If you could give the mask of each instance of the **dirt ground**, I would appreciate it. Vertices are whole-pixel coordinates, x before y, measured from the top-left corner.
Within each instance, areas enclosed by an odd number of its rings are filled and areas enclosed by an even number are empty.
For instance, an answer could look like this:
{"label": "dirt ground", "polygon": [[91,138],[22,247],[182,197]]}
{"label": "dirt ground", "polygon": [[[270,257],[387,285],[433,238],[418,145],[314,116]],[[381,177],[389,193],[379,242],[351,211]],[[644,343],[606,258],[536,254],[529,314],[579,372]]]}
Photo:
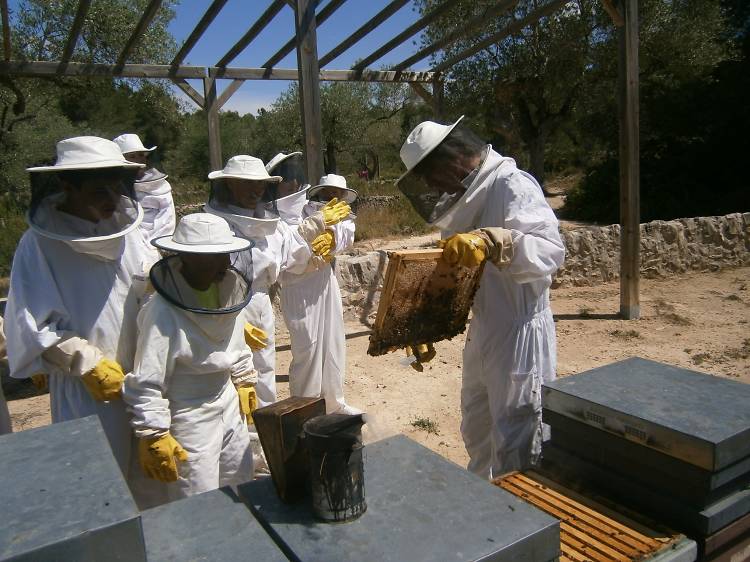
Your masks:
{"label": "dirt ground", "polygon": [[[711,273],[696,273],[666,280],[643,280],[641,286],[641,319],[633,321],[620,320],[616,316],[619,306],[619,284],[609,284],[593,287],[556,289],[551,292],[558,337],[558,374],[567,376],[628,357],[639,356],[750,383],[750,267]],[[345,392],[348,403],[368,411],[371,420],[365,431],[367,440],[372,441],[397,433],[405,434],[454,462],[465,465],[467,458],[459,433],[460,414],[459,405],[463,336],[436,344],[438,355],[421,374],[404,364],[403,352],[370,358],[366,353],[369,338],[361,336],[348,339]],[[22,381],[6,389],[15,430],[22,430],[50,423],[48,395],[35,396],[30,383]],[[278,372],[286,374],[291,356],[287,350],[278,353]],[[366,330],[365,326],[353,320],[347,323],[347,333],[352,334]],[[281,330],[277,337],[277,346],[289,343],[286,334]],[[288,385],[279,383],[280,398],[288,396]]]}

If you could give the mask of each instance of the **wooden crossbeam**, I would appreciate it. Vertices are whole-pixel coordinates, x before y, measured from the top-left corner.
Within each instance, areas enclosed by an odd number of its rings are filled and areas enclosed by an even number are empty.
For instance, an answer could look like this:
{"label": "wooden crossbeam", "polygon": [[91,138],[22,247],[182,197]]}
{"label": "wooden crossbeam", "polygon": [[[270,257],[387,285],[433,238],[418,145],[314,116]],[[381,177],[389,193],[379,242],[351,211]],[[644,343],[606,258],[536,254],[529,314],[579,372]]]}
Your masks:
{"label": "wooden crossbeam", "polygon": [[114,77],[133,78],[162,78],[166,79],[181,78],[204,78],[207,73],[207,67],[183,65],[176,67],[168,65],[136,64],[126,64],[121,66],[110,64],[77,63],[73,62],[62,65],[58,62],[35,61],[31,62],[7,61],[9,62],[0,62],[0,74],[33,77],[68,76]]}
{"label": "wooden crossbeam", "polygon": [[85,19],[85,17],[90,7],[91,0],[80,0],[78,6],[75,18],[66,44],[60,62],[64,64],[70,61],[82,29]]}
{"label": "wooden crossbeam", "polygon": [[480,14],[459,25],[451,32],[439,40],[423,48],[413,55],[393,67],[393,70],[399,71],[408,68],[415,63],[425,58],[451,44],[470,33],[486,26],[496,17],[514,8],[519,0],[505,0],[491,5]]}
{"label": "wooden crossbeam", "polygon": [[127,60],[155,16],[161,5],[162,0],[151,0],[149,4],[144,11],[142,16],[123,50],[120,54],[116,63],[117,66],[124,66]]}
{"label": "wooden crossbeam", "polygon": [[192,49],[208,27],[213,21],[226,3],[228,0],[214,0],[210,7],[206,11],[203,16],[175,56],[171,64],[174,66],[180,65],[187,55]]}
{"label": "wooden crossbeam", "polygon": [[242,86],[245,81],[240,79],[234,79],[230,84],[222,93],[218,98],[216,102],[217,109],[221,109],[225,103],[229,101],[233,94]]}
{"label": "wooden crossbeam", "polygon": [[[406,71],[402,72],[366,70],[361,72],[350,70],[319,70],[319,81],[351,81],[374,82],[432,82],[436,75],[430,72],[420,72]],[[209,75],[217,78],[251,80],[284,80],[291,81],[298,80],[299,74],[297,69],[279,68],[242,68],[234,67],[226,68],[210,67]]]}
{"label": "wooden crossbeam", "polygon": [[454,4],[448,1],[443,3],[382,46],[370,55],[366,57],[351,68],[354,70],[361,71],[374,62],[419,32],[450,9]]}
{"label": "wooden crossbeam", "polygon": [[189,84],[186,80],[182,79],[172,80],[184,93],[190,97],[192,101],[202,109],[205,105],[205,100],[203,96]]}
{"label": "wooden crossbeam", "polygon": [[263,30],[273,19],[286,4],[285,0],[274,0],[266,10],[243,36],[224,56],[215,66],[225,67],[237,57]]}
{"label": "wooden crossbeam", "polygon": [[319,61],[319,66],[322,68],[335,59],[357,42],[372,31],[406,4],[410,0],[394,0],[364,24],[347,38],[325,55]]}
{"label": "wooden crossbeam", "polygon": [[0,0],[0,10],[2,15],[3,35],[4,59],[6,61],[10,61],[12,57],[11,40],[9,18],[9,14],[7,0]]}
{"label": "wooden crossbeam", "polygon": [[[271,58],[262,65],[265,69],[272,69],[274,65],[281,61],[285,57],[295,48],[297,40],[296,34],[295,36],[288,40],[281,49],[274,54]],[[346,0],[332,0],[315,16],[315,24],[316,28],[321,26]]]}
{"label": "wooden crossbeam", "polygon": [[431,69],[432,72],[441,72],[445,70],[488,47],[499,42],[512,35],[520,31],[527,26],[536,22],[541,18],[549,15],[567,3],[567,0],[555,0],[543,6],[521,19],[514,22],[499,32],[487,37],[486,39],[442,62]]}
{"label": "wooden crossbeam", "polygon": [[434,100],[433,96],[421,83],[415,82],[410,82],[409,85],[419,97],[423,99],[427,104],[432,106],[434,104]]}

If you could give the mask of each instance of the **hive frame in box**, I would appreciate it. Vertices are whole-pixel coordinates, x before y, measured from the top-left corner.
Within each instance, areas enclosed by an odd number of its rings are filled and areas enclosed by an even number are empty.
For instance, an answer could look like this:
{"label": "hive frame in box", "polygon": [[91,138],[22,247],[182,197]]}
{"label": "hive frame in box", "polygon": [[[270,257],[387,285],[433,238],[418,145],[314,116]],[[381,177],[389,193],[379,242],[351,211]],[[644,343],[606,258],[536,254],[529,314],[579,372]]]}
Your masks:
{"label": "hive frame in box", "polygon": [[[368,350],[369,355],[377,356],[404,347],[450,339],[465,331],[472,302],[480,281],[484,264],[471,268],[448,264],[442,258],[443,249],[420,249],[389,252],[389,262],[385,275],[376,318]],[[424,269],[415,277],[409,278],[407,274],[420,266]]]}

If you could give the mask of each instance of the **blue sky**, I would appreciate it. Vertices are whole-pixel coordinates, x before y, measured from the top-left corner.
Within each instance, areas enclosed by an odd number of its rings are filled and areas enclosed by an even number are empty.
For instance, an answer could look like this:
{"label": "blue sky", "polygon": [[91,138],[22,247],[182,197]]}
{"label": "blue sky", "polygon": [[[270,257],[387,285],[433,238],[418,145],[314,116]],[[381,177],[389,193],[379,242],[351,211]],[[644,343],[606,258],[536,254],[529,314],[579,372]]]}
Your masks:
{"label": "blue sky", "polygon": [[[238,41],[269,5],[271,1],[229,0],[200,40],[185,59],[185,63],[208,66],[213,65]],[[323,56],[388,4],[390,0],[347,0],[318,30],[318,55]],[[231,66],[258,67],[271,57],[294,33],[294,17],[292,9],[286,5],[261,34],[232,62]],[[419,18],[410,1],[380,26],[324,68],[329,69],[348,69],[356,60],[367,56]],[[246,81],[223,108],[243,113],[257,113],[258,108],[268,107],[289,84],[285,81]],[[179,46],[187,38],[210,4],[209,0],[182,0],[170,28]],[[418,49],[412,42],[420,40],[418,34],[373,64],[374,68],[399,63]],[[275,66],[281,68],[296,68],[296,50]],[[425,60],[416,64],[415,69],[427,69],[429,60]],[[220,92],[230,81],[221,80],[219,86]],[[196,82],[194,87],[202,93],[202,86]],[[175,89],[181,97],[186,98],[179,89]],[[324,0],[319,5],[326,5]]]}

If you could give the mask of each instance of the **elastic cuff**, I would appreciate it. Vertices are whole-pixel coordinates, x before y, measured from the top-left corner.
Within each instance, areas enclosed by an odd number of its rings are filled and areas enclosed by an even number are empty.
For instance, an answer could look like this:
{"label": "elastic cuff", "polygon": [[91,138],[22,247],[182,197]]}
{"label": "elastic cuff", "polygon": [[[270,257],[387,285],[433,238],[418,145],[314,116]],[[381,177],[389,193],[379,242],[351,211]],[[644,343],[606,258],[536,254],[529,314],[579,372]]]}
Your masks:
{"label": "elastic cuff", "polygon": [[484,240],[487,247],[487,260],[499,268],[508,266],[512,261],[514,254],[512,235],[510,230],[498,227],[488,227],[474,231]]}
{"label": "elastic cuff", "polygon": [[237,375],[232,375],[232,382],[236,387],[247,386],[255,386],[258,381],[258,374],[257,370],[253,369]]}
{"label": "elastic cuff", "polygon": [[140,439],[152,439],[162,437],[170,431],[167,429],[162,429],[144,428],[142,429],[136,429],[135,432],[136,437]]}

